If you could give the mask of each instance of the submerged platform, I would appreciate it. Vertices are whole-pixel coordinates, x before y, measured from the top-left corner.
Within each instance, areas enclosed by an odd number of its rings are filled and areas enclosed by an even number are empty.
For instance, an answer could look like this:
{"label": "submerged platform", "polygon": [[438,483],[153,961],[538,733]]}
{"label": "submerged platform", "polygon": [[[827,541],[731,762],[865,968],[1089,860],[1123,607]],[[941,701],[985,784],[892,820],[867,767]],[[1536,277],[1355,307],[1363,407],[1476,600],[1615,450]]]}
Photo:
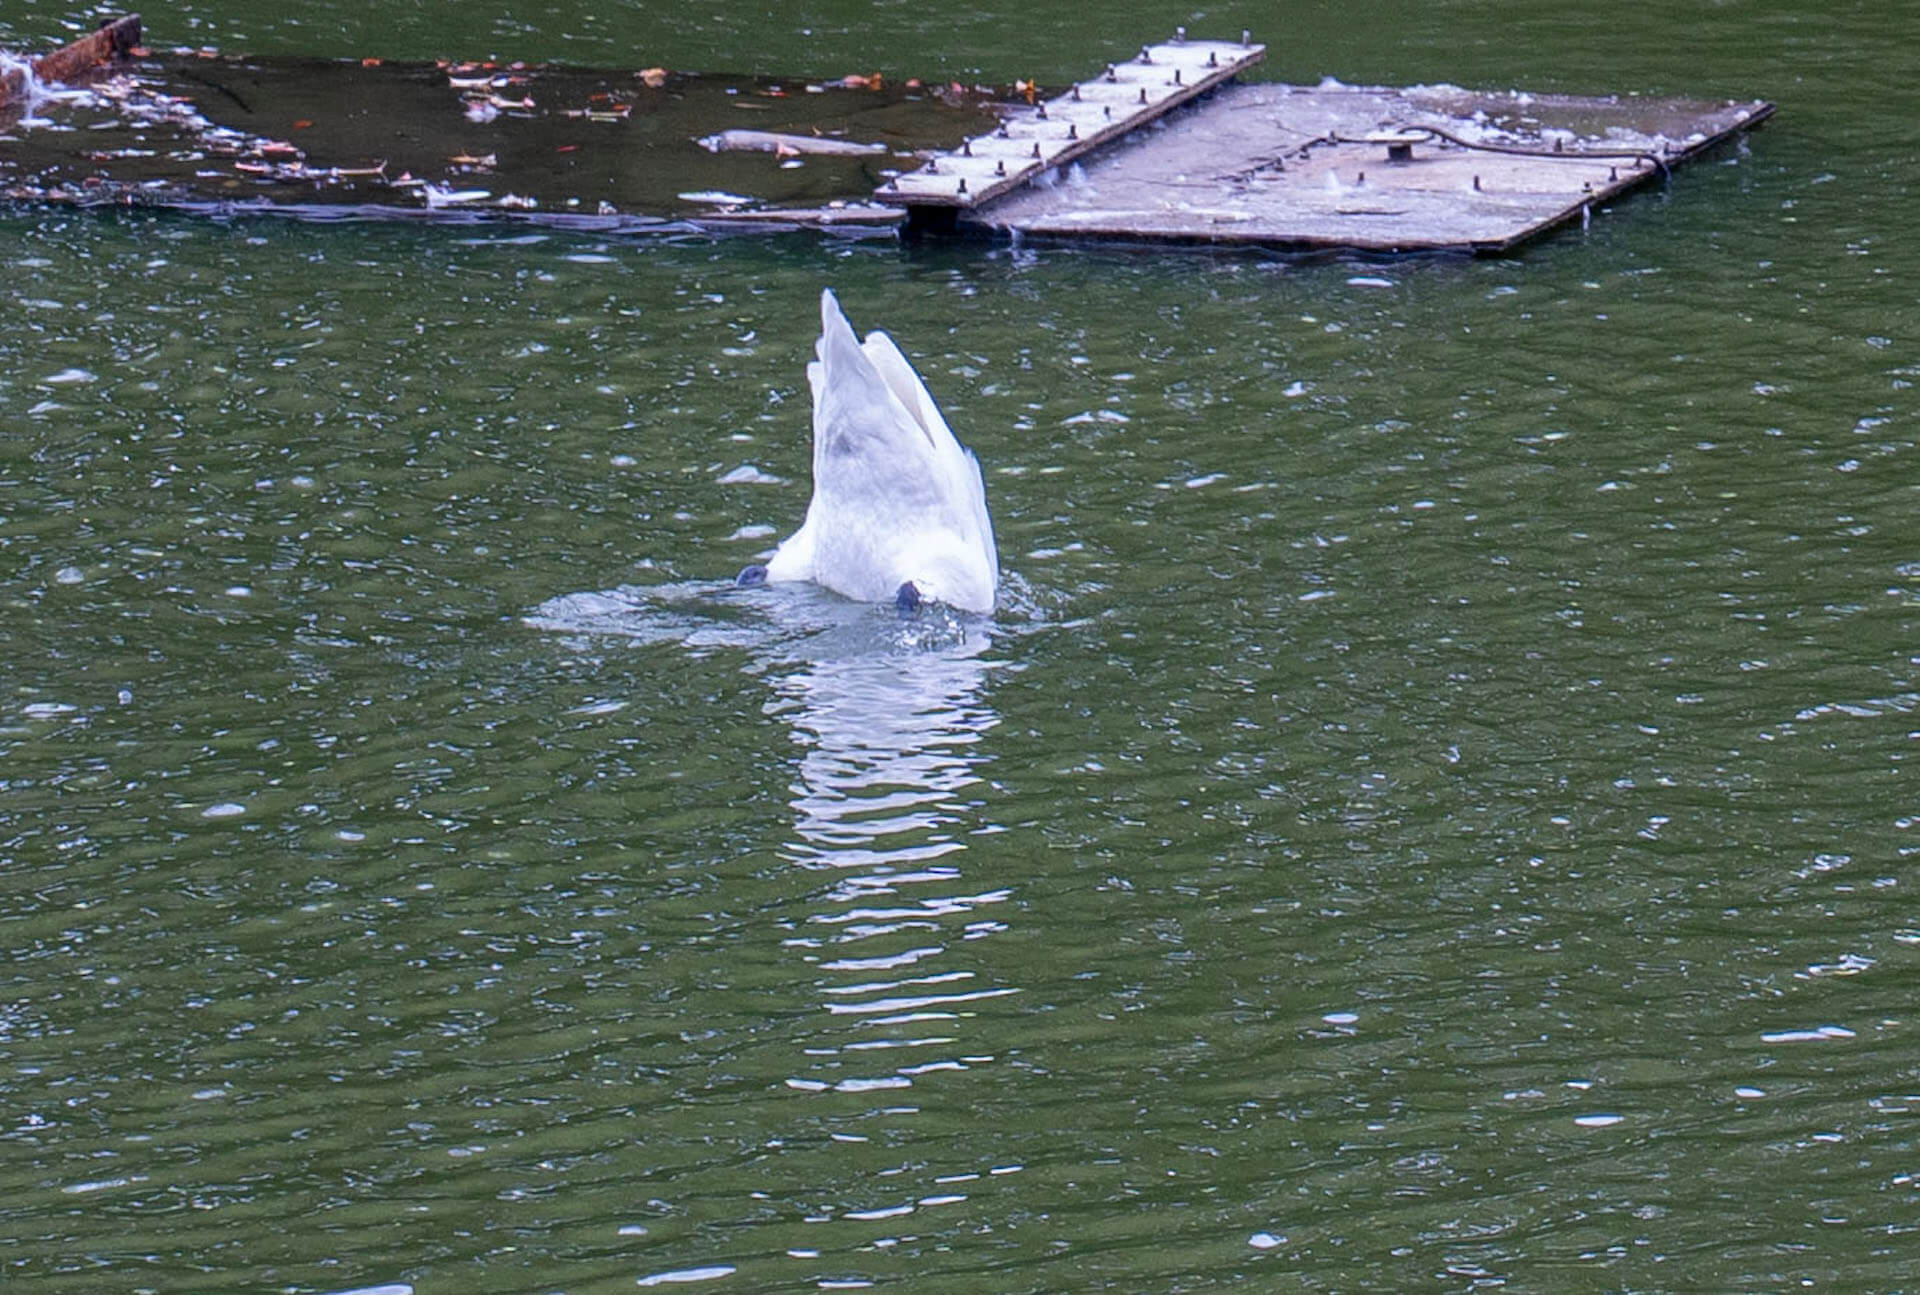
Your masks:
{"label": "submerged platform", "polygon": [[153,55],[135,45],[137,18],[34,62],[70,82],[47,87],[16,71],[0,99],[0,196],[17,202],[158,207],[212,215],[267,213],[310,219],[510,220],[628,234],[809,228],[923,232],[1383,251],[1504,251],[1658,176],[1766,119],[1771,103],[1359,87],[1328,81],[1312,87],[1238,81],[1265,53],[1247,32],[1237,41],[1173,40],[1138,48],[1082,82],[1053,90],[930,85],[860,74],[834,79],[703,76],[659,68],[607,71],[497,64],[255,59],[188,49]]}
{"label": "submerged platform", "polygon": [[1595,206],[1658,177],[1760,122],[1774,111],[1770,103],[1490,93],[1447,87],[1392,89],[1324,83],[1315,87],[1239,83],[1220,89],[1198,110],[1175,114],[1159,130],[1137,133],[1043,185],[1031,185],[958,218],[960,226],[1037,235],[1402,251],[1445,249],[1500,252],[1585,215]]}

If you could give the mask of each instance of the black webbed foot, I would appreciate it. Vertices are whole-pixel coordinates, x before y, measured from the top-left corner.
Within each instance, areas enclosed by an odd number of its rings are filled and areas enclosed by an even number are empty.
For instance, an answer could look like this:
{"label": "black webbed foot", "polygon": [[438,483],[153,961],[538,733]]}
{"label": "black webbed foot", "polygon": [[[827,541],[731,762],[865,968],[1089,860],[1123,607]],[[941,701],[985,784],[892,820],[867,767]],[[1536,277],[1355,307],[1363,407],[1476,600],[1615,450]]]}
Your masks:
{"label": "black webbed foot", "polygon": [[738,574],[734,582],[736,587],[744,588],[761,586],[767,582],[767,567],[762,564],[750,564],[742,569]]}
{"label": "black webbed foot", "polygon": [[909,580],[902,583],[897,590],[895,598],[896,607],[903,616],[908,615],[918,610],[923,601],[922,596],[913,581]]}

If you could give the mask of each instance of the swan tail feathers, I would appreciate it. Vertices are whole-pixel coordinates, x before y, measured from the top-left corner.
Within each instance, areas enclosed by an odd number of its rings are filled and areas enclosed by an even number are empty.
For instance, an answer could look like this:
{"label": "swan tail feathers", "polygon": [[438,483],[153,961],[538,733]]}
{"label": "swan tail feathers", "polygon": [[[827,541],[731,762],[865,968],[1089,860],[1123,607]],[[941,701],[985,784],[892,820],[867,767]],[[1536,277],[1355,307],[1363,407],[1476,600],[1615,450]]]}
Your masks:
{"label": "swan tail feathers", "polygon": [[[922,425],[921,412],[903,398],[894,381],[876,365],[870,348],[862,346],[830,290],[822,290],[822,330],[816,346],[817,359],[807,367],[813,393],[815,482],[824,468],[830,472],[833,458],[862,454],[864,448],[882,454],[906,456],[906,462],[921,461],[937,447]],[[908,366],[908,377],[918,385]],[[903,356],[897,363],[906,368]]]}

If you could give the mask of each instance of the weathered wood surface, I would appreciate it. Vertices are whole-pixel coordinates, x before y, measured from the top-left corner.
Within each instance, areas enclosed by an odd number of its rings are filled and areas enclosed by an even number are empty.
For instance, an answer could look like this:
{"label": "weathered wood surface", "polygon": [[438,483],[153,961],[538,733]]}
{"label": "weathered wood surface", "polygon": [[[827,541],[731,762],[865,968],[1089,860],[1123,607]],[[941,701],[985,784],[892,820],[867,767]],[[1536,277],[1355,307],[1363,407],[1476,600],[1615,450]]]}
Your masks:
{"label": "weathered wood surface", "polygon": [[1394,89],[1328,83],[1315,87],[1268,84],[1233,85],[1164,122],[1164,129],[1137,134],[1044,185],[1031,186],[962,215],[962,226],[1022,234],[1395,251],[1442,249],[1496,251],[1512,247],[1676,166],[1771,114],[1771,103],[1484,93],[1449,87]]}
{"label": "weathered wood surface", "polygon": [[118,56],[127,54],[138,46],[141,38],[141,19],[135,14],[100,23],[95,31],[61,48],[34,60],[35,73],[43,81],[65,82]]}
{"label": "weathered wood surface", "polygon": [[77,78],[120,55],[128,54],[138,46],[141,36],[141,23],[138,15],[128,15],[117,19],[104,21],[92,32],[65,46],[31,60],[25,65],[16,64],[0,69],[0,108],[4,108],[27,92],[28,72],[41,83],[65,83]]}
{"label": "weathered wood surface", "polygon": [[1264,59],[1265,47],[1244,39],[1238,43],[1187,39],[1184,27],[1171,42],[1141,47],[1138,56],[1109,66],[1103,74],[1073,85],[1064,92],[1008,109],[996,131],[976,135],[917,169],[889,180],[874,193],[880,201],[913,208],[942,207],[965,209],[983,206],[1052,168],[1065,165],[1136,130],[1238,75]]}

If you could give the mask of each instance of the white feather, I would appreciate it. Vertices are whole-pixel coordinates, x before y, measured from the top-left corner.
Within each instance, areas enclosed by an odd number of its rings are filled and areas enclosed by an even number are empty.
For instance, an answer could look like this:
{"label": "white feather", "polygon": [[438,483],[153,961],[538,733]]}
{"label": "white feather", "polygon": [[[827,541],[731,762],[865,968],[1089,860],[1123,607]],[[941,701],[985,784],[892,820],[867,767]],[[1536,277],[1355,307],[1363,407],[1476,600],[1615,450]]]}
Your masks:
{"label": "white feather", "polygon": [[876,331],[860,343],[829,289],[821,297],[822,332],[808,374],[813,393],[813,493],[802,527],[779,547],[766,566],[768,580],[810,580],[859,601],[891,601],[904,583],[912,581],[921,597],[978,613],[992,610],[998,581],[998,561],[978,461],[954,436],[910,363],[885,333]]}

